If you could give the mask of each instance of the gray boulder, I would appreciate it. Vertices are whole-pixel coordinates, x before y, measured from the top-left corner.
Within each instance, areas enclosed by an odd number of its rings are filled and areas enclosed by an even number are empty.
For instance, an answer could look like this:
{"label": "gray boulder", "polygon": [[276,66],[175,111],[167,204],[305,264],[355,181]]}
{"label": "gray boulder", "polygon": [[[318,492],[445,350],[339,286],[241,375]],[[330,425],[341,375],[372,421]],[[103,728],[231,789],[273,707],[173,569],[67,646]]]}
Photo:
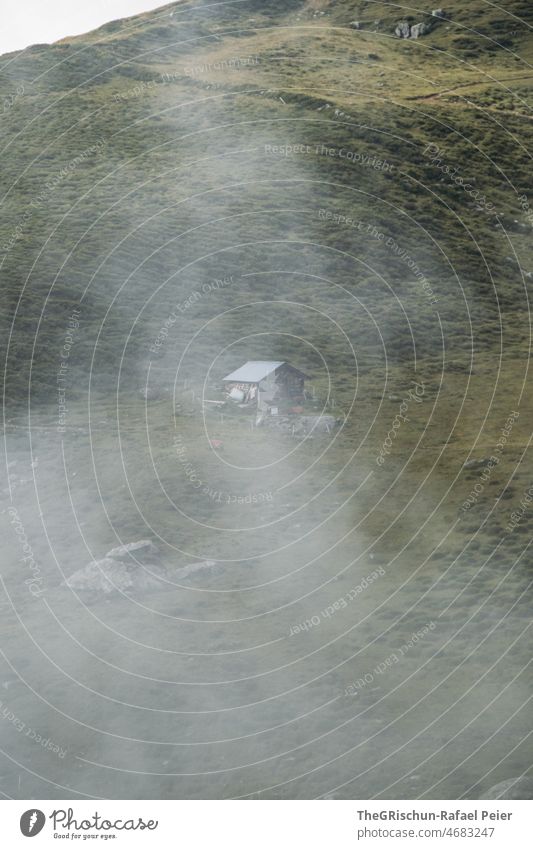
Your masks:
{"label": "gray boulder", "polygon": [[395,29],[395,35],[400,38],[409,38],[410,36],[411,28],[409,23],[405,21],[400,21],[397,25]]}
{"label": "gray boulder", "polygon": [[395,33],[396,37],[406,39],[410,38],[415,39],[429,34],[440,21],[447,19],[447,14],[441,9],[437,9],[432,12],[432,17],[419,23],[411,25],[406,21],[400,21],[395,28]]}
{"label": "gray boulder", "polygon": [[83,568],[78,570],[65,581],[66,585],[73,590],[85,592],[99,596],[108,596],[116,592],[127,592],[133,590],[144,590],[164,587],[161,580],[166,576],[166,571],[159,566],[152,565],[145,568],[141,565],[127,564],[107,557],[100,560],[93,561]]}
{"label": "gray boulder", "polygon": [[463,465],[463,469],[468,470],[484,468],[491,464],[490,458],[483,458],[481,459],[473,459],[466,461]]}
{"label": "gray boulder", "polygon": [[127,562],[135,561],[142,564],[152,563],[159,558],[159,550],[155,544],[149,540],[141,540],[139,541],[122,545],[112,549],[106,554],[106,558],[111,558],[115,560]]}
{"label": "gray boulder", "polygon": [[431,31],[432,27],[430,23],[422,22],[412,26],[411,25],[410,38],[416,39],[427,34]]}
{"label": "gray boulder", "polygon": [[506,780],[499,783],[490,788],[481,798],[487,800],[505,799],[512,800],[529,800],[533,799],[533,779],[523,776]]}

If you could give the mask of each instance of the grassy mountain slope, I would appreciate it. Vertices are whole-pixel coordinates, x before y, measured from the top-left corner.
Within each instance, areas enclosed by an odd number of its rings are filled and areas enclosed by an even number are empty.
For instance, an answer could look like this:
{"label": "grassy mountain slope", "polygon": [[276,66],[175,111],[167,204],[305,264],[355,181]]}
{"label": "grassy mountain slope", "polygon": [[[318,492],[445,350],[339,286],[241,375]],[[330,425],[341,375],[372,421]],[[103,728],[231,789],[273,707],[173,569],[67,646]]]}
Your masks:
{"label": "grassy mountain slope", "polygon": [[[475,321],[498,325],[500,308],[513,324],[513,339],[518,345],[529,332],[520,319],[526,293],[513,252],[526,272],[531,267],[530,230],[517,196],[527,191],[529,175],[530,103],[531,11],[520,1],[502,11],[484,3],[447,3],[450,18],[416,41],[393,36],[400,10],[380,3],[327,3],[255,4],[238,2],[218,6],[178,3],[136,18],[110,24],[89,35],[4,58],[0,79],[4,97],[24,88],[4,114],[2,125],[3,175],[4,321],[8,327],[22,289],[8,372],[8,398],[18,401],[27,376],[29,348],[49,287],[54,285],[37,336],[33,393],[49,389],[54,365],[47,360],[58,315],[91,283],[85,320],[87,349],[91,349],[104,310],[128,274],[128,303],[108,312],[101,347],[103,360],[115,355],[125,327],[124,310],[133,315],[175,265],[195,262],[199,251],[224,245],[229,231],[252,243],[279,237],[320,243],[335,252],[335,280],[351,291],[368,291],[374,308],[392,310],[389,293],[379,294],[372,273],[385,274],[404,297],[411,298],[409,271],[378,238],[318,220],[320,207],[370,224],[394,239],[434,282],[445,321],[456,319],[458,278],[472,300]],[[439,146],[444,165],[473,181],[494,211],[488,214],[422,152],[431,144]],[[157,295],[157,318],[149,306],[135,330],[146,345],[177,289]],[[260,266],[269,250],[257,244],[247,252],[247,261]],[[304,145],[306,150],[283,156],[264,146]],[[310,244],[298,245],[303,263],[318,262]],[[354,267],[342,250],[368,260],[372,270]],[[405,20],[425,20],[423,12],[409,7]],[[191,228],[192,221],[202,228],[172,242],[172,236]],[[200,277],[219,268],[205,259]],[[126,361],[126,373],[135,373],[137,356]],[[389,171],[359,163],[386,161]],[[225,273],[235,270],[234,260],[225,255]],[[401,358],[402,327],[393,348]],[[333,261],[330,253],[318,261],[321,268]],[[298,212],[271,213],[290,205]],[[218,220],[238,215],[231,225]],[[228,302],[239,304],[242,291]],[[475,344],[485,345],[486,333]]]}
{"label": "grassy mountain slope", "polygon": [[[25,522],[67,626],[82,642],[134,673],[121,675],[76,652],[64,660],[92,691],[72,708],[88,726],[58,725],[76,756],[73,784],[81,795],[165,798],[249,795],[316,797],[332,787],[339,797],[476,797],[494,782],[524,772],[531,762],[525,678],[530,653],[521,636],[529,610],[528,514],[512,533],[506,529],[531,483],[530,301],[533,290],[533,193],[531,185],[533,10],[527,0],[446,2],[442,20],[419,6],[340,0],[177,2],[79,37],[1,57],[0,343],[5,370],[6,430],[24,457],[28,408],[39,459],[39,498]],[[128,639],[115,641],[60,587],[54,550],[68,575],[91,557],[143,535],[159,536],[170,569],[209,555],[225,566],[207,587],[169,586],[132,611],[128,599],[106,600],[94,610]],[[314,406],[340,418],[344,427],[310,441],[254,429],[239,410],[203,418],[200,398],[217,399],[221,376],[247,359],[289,360],[312,376]],[[439,629],[387,679],[388,696],[366,687],[357,703],[336,696],[431,619]],[[388,577],[298,642],[289,629],[350,591],[380,563]],[[409,400],[408,417],[382,467],[375,462],[413,381],[424,387],[423,401]],[[485,467],[463,463],[492,456],[512,411],[518,411],[497,464],[484,479]],[[117,698],[102,708],[112,739],[93,731],[94,691]],[[42,616],[37,631],[62,661],[65,636]],[[434,23],[429,33],[415,40],[396,37],[397,24]],[[261,491],[271,497],[247,508],[224,497]],[[56,669],[45,689],[53,703],[65,684]],[[66,393],[66,437],[57,437],[58,403]],[[175,448],[176,433],[182,438],[189,470]],[[13,579],[23,605],[33,601]],[[35,681],[39,656],[29,647]],[[37,783],[35,799],[50,791]],[[149,405],[138,391],[148,385]]]}

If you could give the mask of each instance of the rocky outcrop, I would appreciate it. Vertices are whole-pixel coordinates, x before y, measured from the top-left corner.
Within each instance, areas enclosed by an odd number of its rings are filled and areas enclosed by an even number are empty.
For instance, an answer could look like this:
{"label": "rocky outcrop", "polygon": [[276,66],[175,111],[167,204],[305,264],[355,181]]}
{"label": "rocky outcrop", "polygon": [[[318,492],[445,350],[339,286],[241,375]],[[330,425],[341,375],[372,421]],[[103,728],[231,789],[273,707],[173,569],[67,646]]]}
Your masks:
{"label": "rocky outcrop", "polygon": [[522,776],[503,781],[493,786],[485,793],[480,798],[487,800],[505,799],[512,800],[529,800],[533,799],[533,779]]}
{"label": "rocky outcrop", "polygon": [[113,548],[103,559],[92,561],[69,577],[64,583],[71,589],[80,592],[90,601],[120,593],[132,594],[152,590],[161,590],[187,579],[199,576],[215,574],[222,569],[222,564],[213,560],[206,560],[186,565],[176,570],[161,565],[159,549],[151,540],[141,540]]}
{"label": "rocky outcrop", "polygon": [[416,24],[411,24],[407,21],[400,21],[396,26],[394,32],[397,38],[410,39],[416,39],[430,33],[439,23],[450,18],[449,14],[439,7],[431,12],[431,17],[427,18],[426,20]]}
{"label": "rocky outcrop", "polygon": [[433,24],[426,22],[422,22],[412,26],[411,25],[409,38],[416,39],[429,33],[433,29]]}
{"label": "rocky outcrop", "polygon": [[164,585],[161,579],[165,578],[167,574],[165,569],[156,564],[148,565],[130,564],[107,557],[100,560],[93,561],[69,577],[65,583],[70,588],[96,597],[132,591],[141,591],[151,589],[162,589]]}
{"label": "rocky outcrop", "polygon": [[399,38],[410,38],[411,27],[409,23],[405,21],[400,21],[397,25],[395,29],[395,35]]}
{"label": "rocky outcrop", "polygon": [[99,560],[95,560],[73,573],[64,583],[73,590],[84,592],[96,597],[134,590],[160,589],[163,587],[162,580],[167,577],[167,570],[159,563],[159,549],[150,540],[143,540],[116,547],[109,551],[105,557]]}

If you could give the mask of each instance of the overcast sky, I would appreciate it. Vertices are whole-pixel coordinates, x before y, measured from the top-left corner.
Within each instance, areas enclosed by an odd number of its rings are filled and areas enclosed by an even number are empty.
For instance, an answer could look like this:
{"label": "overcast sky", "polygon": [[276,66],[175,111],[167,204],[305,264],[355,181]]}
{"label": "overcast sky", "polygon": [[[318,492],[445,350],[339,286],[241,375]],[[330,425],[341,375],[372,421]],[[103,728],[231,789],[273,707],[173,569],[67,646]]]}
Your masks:
{"label": "overcast sky", "polygon": [[169,0],[152,1],[148,0],[1,0],[2,22],[0,29],[0,54],[22,49],[32,44],[53,42],[62,38],[87,32],[109,21],[154,9],[166,4]]}

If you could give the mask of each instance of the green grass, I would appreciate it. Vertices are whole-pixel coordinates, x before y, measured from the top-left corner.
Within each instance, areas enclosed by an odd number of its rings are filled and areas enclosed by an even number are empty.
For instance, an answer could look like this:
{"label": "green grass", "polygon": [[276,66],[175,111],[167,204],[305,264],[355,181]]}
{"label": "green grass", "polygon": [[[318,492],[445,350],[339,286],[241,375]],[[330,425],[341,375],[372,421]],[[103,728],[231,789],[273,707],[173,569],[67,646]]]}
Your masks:
{"label": "green grass", "polygon": [[[452,18],[415,43],[391,36],[399,13],[385,3],[297,3],[225,5],[213,17],[182,4],[107,26],[86,36],[27,51],[3,73],[1,90],[6,94],[22,79],[26,90],[3,117],[2,130],[4,187],[16,181],[4,202],[0,243],[8,244],[26,212],[31,216],[3,259],[2,319],[4,348],[18,298],[23,297],[13,327],[7,373],[8,405],[25,402],[32,346],[39,325],[32,371],[32,396],[47,399],[52,389],[64,318],[92,279],[71,373],[84,382],[100,328],[96,362],[97,379],[111,378],[132,320],[137,318],[122,375],[133,387],[147,359],[150,343],[174,302],[210,276],[271,267],[274,250],[284,268],[317,268],[319,274],[333,272],[336,286],[361,299],[367,311],[387,317],[388,342],[395,363],[411,364],[411,349],[392,290],[417,319],[424,356],[438,356],[432,313],[406,267],[377,239],[317,219],[321,207],[372,225],[395,240],[433,281],[447,331],[455,325],[454,356],[467,358],[471,342],[456,282],[459,278],[482,330],[474,344],[489,350],[498,332],[500,308],[515,329],[508,343],[521,352],[526,336],[523,288],[505,234],[422,154],[428,143],[438,144],[444,160],[478,185],[512,227],[511,238],[523,269],[533,268],[530,229],[518,207],[517,192],[528,191],[532,124],[525,116],[532,83],[525,63],[531,56],[531,39],[511,14],[531,20],[530,6],[516,1],[503,12],[483,3],[447,3]],[[331,286],[313,289],[305,276],[288,281],[271,274],[267,285],[243,279],[216,302],[226,310],[245,305],[252,294],[291,297],[327,311],[336,299]],[[363,315],[354,315],[353,328],[362,349],[362,369],[381,363],[380,348]],[[389,161],[395,173],[386,173],[313,151],[319,144]],[[171,359],[215,306],[205,299],[164,349]],[[65,176],[36,210],[31,203],[44,187],[83,151],[102,139],[105,148]],[[264,144],[308,144],[309,154],[275,158],[265,153]],[[325,332],[320,338],[336,374],[343,374],[345,354]],[[240,314],[231,313],[215,328],[215,345],[238,327]],[[233,57],[257,57],[257,63],[229,67]],[[348,26],[357,19],[371,22],[358,32]],[[211,358],[211,339],[196,362]],[[164,282],[178,267],[188,267],[169,284]],[[277,352],[298,357],[293,343]],[[499,49],[488,39],[513,41]],[[225,250],[231,242],[250,246]]]}
{"label": "green grass", "polygon": [[[24,84],[0,121],[2,204],[0,251],[0,346],[6,365],[8,457],[14,456],[15,501],[46,577],[48,599],[66,627],[97,652],[94,659],[65,653],[65,632],[50,625],[49,608],[38,610],[20,579],[20,543],[8,530],[6,586],[44,650],[95,692],[118,697],[117,714],[106,713],[107,727],[136,740],[200,741],[248,738],[234,764],[257,763],[259,771],[240,773],[214,751],[165,747],[121,754],[88,731],[102,726],[86,697],[71,697],[57,668],[43,679],[42,657],[5,616],[25,677],[39,693],[88,723],[71,730],[57,710],[48,733],[42,706],[19,681],[8,693],[12,710],[78,755],[128,768],[118,783],[114,770],[81,771],[72,786],[98,797],[226,798],[289,782],[262,795],[313,797],[361,772],[364,781],[340,789],[345,797],[378,797],[393,779],[392,797],[419,797],[435,782],[437,799],[479,795],[491,783],[522,773],[530,762],[525,714],[512,721],[529,657],[517,638],[527,622],[531,566],[523,551],[531,532],[530,513],[510,535],[504,530],[531,483],[530,301],[533,281],[519,273],[533,270],[531,223],[518,196],[533,198],[531,175],[532,8],[529,0],[512,0],[502,9],[481,0],[444,3],[452,18],[415,43],[392,37],[403,11],[418,23],[428,11],[371,2],[270,0],[240,3],[180,3],[1,61],[0,91],[6,98]],[[345,421],[342,431],[304,441],[252,427],[240,410],[202,417],[200,396],[220,398],[220,377],[247,359],[286,359],[310,374],[318,402]],[[230,560],[202,592],[169,586],[143,600],[148,611],[112,598],[85,611],[67,594],[51,552],[68,575],[118,543],[158,534],[170,574],[196,556]],[[383,705],[368,687],[359,697],[364,713],[353,726],[354,702],[334,698],[431,618],[439,622],[436,637],[411,655]],[[288,629],[341,597],[381,563],[388,575],[359,600],[298,642]],[[480,471],[463,469],[465,459],[491,457],[510,412],[521,410],[498,465],[468,511],[460,508],[480,479]],[[66,370],[67,437],[61,442],[57,428],[57,374],[73,307],[81,311]],[[413,403],[384,466],[375,461],[413,379],[424,384],[423,402]],[[489,215],[423,151],[430,143],[441,148],[441,162],[478,187],[499,215]],[[125,703],[209,712],[205,719],[125,710]],[[165,687],[160,681],[243,681],[195,695],[187,684]],[[98,657],[150,679],[137,683],[107,674]],[[95,628],[93,613],[132,640],[131,646]],[[201,487],[187,475],[174,447],[178,434]],[[146,404],[140,395],[149,370],[158,397]],[[243,505],[226,498],[261,492],[273,498]],[[20,791],[42,799],[42,787],[27,776]],[[30,390],[33,458],[28,456],[26,407]],[[56,775],[33,751],[33,775]],[[320,767],[338,753],[346,754],[328,778]],[[277,155],[265,146],[300,145],[298,153]],[[438,725],[419,735],[433,710],[443,713]],[[347,754],[350,733],[370,743]],[[409,260],[427,277],[434,295],[429,297]],[[258,711],[225,711],[232,704],[252,702]],[[403,759],[396,769],[385,755],[391,746]],[[312,740],[291,758],[270,758]],[[409,771],[423,776],[415,786],[400,778]],[[375,741],[378,720],[393,729]],[[219,460],[205,438],[222,441]],[[145,656],[138,643],[164,649]],[[288,707],[269,697],[287,691]],[[102,152],[78,158],[102,140]],[[362,162],[386,160],[388,170]]]}

